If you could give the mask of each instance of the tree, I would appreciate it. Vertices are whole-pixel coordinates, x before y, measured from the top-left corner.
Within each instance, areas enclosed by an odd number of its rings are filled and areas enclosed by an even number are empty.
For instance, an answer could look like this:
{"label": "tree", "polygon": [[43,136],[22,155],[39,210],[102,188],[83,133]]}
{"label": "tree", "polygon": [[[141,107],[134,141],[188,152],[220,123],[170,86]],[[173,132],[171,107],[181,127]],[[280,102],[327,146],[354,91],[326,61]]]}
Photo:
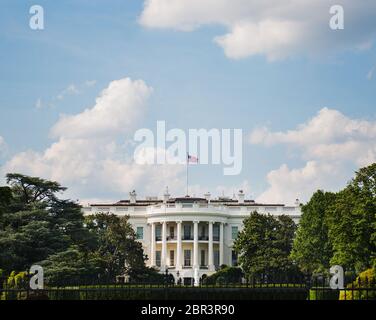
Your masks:
{"label": "tree", "polygon": [[358,273],[371,267],[375,257],[376,249],[375,244],[372,240],[375,232],[375,216],[376,208],[374,200],[369,199],[366,195],[350,185],[346,188],[338,193],[334,205],[328,209],[328,217],[329,229],[328,236],[333,245],[333,255],[330,261],[331,264],[337,264],[341,265],[349,271],[354,271]]}
{"label": "tree", "polygon": [[24,206],[35,203],[39,203],[43,201],[49,202],[57,200],[56,193],[67,190],[66,188],[61,186],[60,184],[54,181],[50,181],[46,180],[36,177],[32,177],[16,173],[10,173],[6,175],[7,182],[11,187],[14,197],[18,199]]}
{"label": "tree", "polygon": [[136,240],[136,235],[126,216],[120,217],[113,214],[108,214],[102,213],[86,217],[86,225],[88,230],[96,235],[98,239],[98,247],[96,250],[97,254],[103,259],[105,266],[106,273],[105,277],[109,280],[115,280],[116,276],[127,274],[131,277],[136,277],[138,273],[142,272],[145,268],[146,255],[145,257],[141,243]]}
{"label": "tree", "polygon": [[326,269],[331,265],[337,264],[342,266],[350,273],[358,273],[371,267],[376,263],[376,163],[358,170],[354,177],[344,189],[335,194],[320,191],[316,192],[308,203],[302,208],[303,212],[293,249],[292,256],[302,269],[309,272]]}
{"label": "tree", "polygon": [[336,198],[335,204],[328,209],[329,235],[329,240],[332,241],[334,254],[330,262],[333,264],[340,264],[348,270],[358,273],[371,267],[376,259],[376,163],[367,167],[361,168],[345,189],[339,192]]}
{"label": "tree", "polygon": [[63,232],[56,228],[55,228],[47,221],[40,220],[38,221],[32,221],[16,229],[8,228],[4,231],[0,231],[0,265],[5,269],[9,271],[14,270],[26,270],[34,263],[44,259],[54,253],[65,249],[70,244],[70,240]]}
{"label": "tree", "polygon": [[230,267],[226,266],[210,276],[204,277],[202,279],[203,284],[216,284],[217,282],[230,283],[241,283],[241,282],[243,275],[241,268],[237,267]]}
{"label": "tree", "polygon": [[8,187],[0,187],[0,231],[2,228],[3,218],[3,214],[7,211],[10,204],[13,198],[12,197],[12,193],[10,188]]}
{"label": "tree", "polygon": [[240,265],[247,277],[257,278],[266,277],[270,280],[278,281],[283,277],[289,277],[297,270],[289,257],[292,245],[293,238],[296,226],[292,219],[286,216],[282,216],[274,217],[270,215],[259,214],[255,211],[243,221],[244,228],[238,235],[238,237],[234,244],[235,249],[239,255],[239,261]]}
{"label": "tree", "polygon": [[11,187],[3,187],[0,191],[1,218],[0,225],[0,266],[8,271],[16,270],[20,271],[28,269],[32,264],[45,259],[50,255],[57,252],[66,250],[71,244],[88,244],[85,238],[90,235],[83,225],[84,218],[79,205],[71,201],[58,199],[55,194],[66,189],[55,182],[17,174],[8,174],[7,179]]}
{"label": "tree", "polygon": [[313,195],[308,203],[302,206],[302,214],[294,241],[291,257],[298,265],[303,272],[308,273],[321,272],[324,270],[328,270],[330,266],[330,260],[333,254],[332,244],[328,238],[328,228],[326,216],[326,211],[335,202],[335,195],[336,194],[319,190],[313,194]]}
{"label": "tree", "polygon": [[97,284],[101,279],[101,277],[104,273],[104,263],[99,256],[92,252],[86,253],[76,246],[72,246],[65,250],[51,255],[45,260],[38,263],[44,267],[46,283],[51,286],[57,285],[61,286],[64,285]]}

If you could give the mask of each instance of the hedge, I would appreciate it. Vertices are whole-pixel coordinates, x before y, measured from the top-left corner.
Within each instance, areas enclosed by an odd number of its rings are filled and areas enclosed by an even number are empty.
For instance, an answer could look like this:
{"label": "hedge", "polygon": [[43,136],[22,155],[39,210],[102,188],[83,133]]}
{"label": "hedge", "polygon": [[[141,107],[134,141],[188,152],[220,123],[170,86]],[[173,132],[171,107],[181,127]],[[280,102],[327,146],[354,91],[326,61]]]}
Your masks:
{"label": "hedge", "polygon": [[257,300],[307,300],[308,291],[304,288],[234,288],[202,287],[196,288],[190,287],[156,288],[142,287],[138,288],[132,287],[124,287],[120,288],[108,288],[62,289],[46,291],[50,300],[56,300],[166,300]]}
{"label": "hedge", "polygon": [[309,296],[309,300],[338,300],[339,298],[339,290],[335,290],[328,288],[313,288],[315,289],[310,289]]}
{"label": "hedge", "polygon": [[345,290],[341,290],[339,297],[339,300],[366,300],[364,299],[376,300],[376,273],[374,267],[359,274],[355,281],[354,281],[348,285]]}

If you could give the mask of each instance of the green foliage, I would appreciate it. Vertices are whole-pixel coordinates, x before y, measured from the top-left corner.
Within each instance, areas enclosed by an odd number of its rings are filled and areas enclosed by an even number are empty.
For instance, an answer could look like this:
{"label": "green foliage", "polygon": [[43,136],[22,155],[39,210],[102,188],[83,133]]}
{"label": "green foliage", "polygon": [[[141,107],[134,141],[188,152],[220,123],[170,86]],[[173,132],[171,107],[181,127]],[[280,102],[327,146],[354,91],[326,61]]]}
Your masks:
{"label": "green foliage", "polygon": [[237,267],[228,267],[226,266],[215,273],[203,279],[203,284],[214,285],[212,284],[217,284],[219,285],[229,283],[241,283],[242,277],[243,277],[243,273],[241,269]]}
{"label": "green foliage", "polygon": [[45,180],[37,177],[32,177],[16,173],[10,173],[6,175],[7,182],[12,188],[13,197],[16,198],[21,206],[33,205],[34,204],[39,204],[42,202],[52,202],[56,201],[56,193],[67,190],[65,187],[61,187],[59,183],[52,181]]}
{"label": "green foliage", "polygon": [[[73,201],[58,199],[57,194],[67,189],[56,182],[18,174],[7,174],[7,180],[10,186],[0,188],[0,266],[8,273],[14,270],[28,270],[32,264],[41,263],[45,266],[46,283],[55,285],[76,282],[109,281],[114,281],[117,276],[126,274],[134,277],[137,273],[145,271],[145,257],[140,243],[136,241],[136,236],[126,217],[121,218],[114,215],[101,214],[96,216],[89,217],[85,220],[80,206]],[[150,276],[151,272],[147,270],[146,274]]]}
{"label": "green foliage", "polygon": [[[166,275],[162,274],[157,270],[153,268],[148,267],[144,266],[146,267],[139,269],[131,274],[128,280],[132,283],[136,283],[161,284],[166,283]],[[174,282],[174,279],[169,278],[171,279],[167,279],[167,282],[170,283]],[[170,273],[169,276],[173,276]]]}
{"label": "green foliage", "polygon": [[376,235],[376,189],[375,185],[376,169],[376,163],[368,167],[360,169],[354,178],[345,189],[339,192],[333,205],[329,207],[327,217],[329,228],[328,236],[333,246],[333,255],[329,263],[342,265],[346,270],[353,270],[358,273],[363,270],[372,267],[376,254],[376,244],[375,239]]}
{"label": "green foliage", "polygon": [[128,222],[128,216],[121,217],[111,214],[96,214],[98,215],[88,216],[86,220],[87,229],[97,237],[98,241],[98,248],[96,249],[96,253],[104,263],[106,272],[105,277],[109,280],[115,280],[116,276],[126,274],[133,278],[137,277],[137,274],[145,270],[145,262],[146,256],[144,255],[142,246],[140,242],[136,241],[136,235],[132,227]]}
{"label": "green foliage", "polygon": [[314,289],[310,289],[309,296],[309,300],[338,300],[339,298],[339,291],[337,290],[333,290],[329,288],[312,288]]}
{"label": "green foliage", "polygon": [[95,283],[100,280],[100,275],[104,275],[104,264],[100,257],[94,253],[86,253],[79,250],[77,246],[70,246],[67,250],[50,255],[48,258],[40,263],[44,267],[45,273],[46,284],[50,286],[63,285],[77,285],[81,283]]}
{"label": "green foliage", "polygon": [[295,237],[291,254],[291,258],[295,261],[303,272],[310,273],[321,272],[330,268],[329,262],[333,254],[332,245],[328,238],[328,227],[326,217],[327,208],[332,205],[335,199],[335,194],[318,190],[312,197],[308,203],[302,206],[302,214],[297,232]]}
{"label": "green foliage", "polygon": [[344,189],[335,194],[317,191],[308,203],[301,208],[303,212],[295,240],[291,256],[303,272],[314,273],[322,272],[329,269],[329,266],[337,264],[343,266],[347,272],[358,273],[373,266],[376,260],[376,163],[360,169]]}
{"label": "green foliage", "polygon": [[22,300],[26,299],[27,294],[26,291],[11,291],[12,290],[16,290],[25,289],[28,285],[28,273],[24,271],[20,272],[12,271],[6,281],[5,287],[9,290],[10,288],[10,291],[5,291],[1,294],[0,300]]}
{"label": "green foliage", "polygon": [[293,264],[289,256],[291,249],[296,226],[292,219],[286,216],[282,216],[274,217],[270,215],[259,214],[256,211],[243,221],[244,228],[238,235],[238,237],[234,244],[235,249],[239,255],[239,262],[247,277],[255,279],[266,276],[269,281],[279,281],[282,277],[287,277],[298,272],[297,268]]}
{"label": "green foliage", "polygon": [[263,288],[232,288],[200,287],[168,287],[160,286],[150,287],[126,285],[127,286],[91,286],[66,288],[66,290],[52,291],[48,293],[50,300],[159,300],[163,299],[172,300],[201,300],[205,301],[212,300],[231,300],[235,301],[244,300],[306,300],[308,292],[305,288],[269,288],[266,290]]}
{"label": "green foliage", "polygon": [[[376,272],[374,268],[370,268],[360,273],[358,277],[351,283],[347,285],[347,290],[340,290],[339,300],[376,300]],[[373,289],[371,290],[366,290],[364,288]],[[351,290],[355,288],[359,290]],[[363,288],[364,290],[360,290]]]}

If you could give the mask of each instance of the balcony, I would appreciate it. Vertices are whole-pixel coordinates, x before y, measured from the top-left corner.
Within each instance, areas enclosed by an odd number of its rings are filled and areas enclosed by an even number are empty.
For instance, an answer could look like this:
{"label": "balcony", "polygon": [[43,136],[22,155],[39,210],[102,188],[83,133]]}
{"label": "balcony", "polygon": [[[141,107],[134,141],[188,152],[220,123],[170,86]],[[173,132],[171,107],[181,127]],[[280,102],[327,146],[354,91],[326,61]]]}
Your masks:
{"label": "balcony", "polygon": [[[183,234],[182,239],[183,240],[193,241],[194,240],[194,236],[192,235],[184,235]],[[202,235],[198,236],[198,238],[199,241],[208,241],[209,239],[210,238],[206,235]],[[177,236],[175,235],[171,236],[167,236],[166,239],[168,241],[175,241],[177,240]],[[162,241],[162,236],[156,236],[155,239],[157,241]],[[219,236],[213,236],[213,241],[219,241]]]}

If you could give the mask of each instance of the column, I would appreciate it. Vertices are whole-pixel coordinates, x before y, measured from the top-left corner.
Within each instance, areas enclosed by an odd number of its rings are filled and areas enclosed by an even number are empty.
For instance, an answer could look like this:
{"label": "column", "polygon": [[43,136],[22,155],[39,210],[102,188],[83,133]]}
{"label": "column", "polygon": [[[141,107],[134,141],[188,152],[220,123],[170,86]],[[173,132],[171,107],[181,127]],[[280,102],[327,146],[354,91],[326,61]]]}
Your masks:
{"label": "column", "polygon": [[167,248],[167,244],[166,240],[167,234],[166,230],[167,228],[166,222],[165,220],[162,224],[162,244],[161,261],[161,269],[164,271],[166,268]]}
{"label": "column", "polygon": [[182,221],[177,221],[177,241],[176,260],[176,269],[182,269],[182,236],[181,232],[182,226]]}
{"label": "column", "polygon": [[220,227],[219,242],[219,264],[220,266],[224,264],[224,224],[222,223],[220,223]]}
{"label": "column", "polygon": [[198,221],[194,221],[194,235],[193,252],[193,266],[194,268],[198,268],[198,233]]}
{"label": "column", "polygon": [[208,267],[209,271],[214,271],[215,269],[214,265],[214,261],[213,238],[213,223],[211,220],[209,223],[208,238],[209,236],[208,251]]}
{"label": "column", "polygon": [[194,285],[197,286],[199,285],[199,271],[198,254],[199,256],[198,249],[198,221],[194,221],[194,234],[193,253],[193,269],[194,281]]}
{"label": "column", "polygon": [[151,266],[155,266],[156,262],[155,259],[156,245],[155,224],[156,223],[151,223],[151,238],[150,255],[150,264]]}

